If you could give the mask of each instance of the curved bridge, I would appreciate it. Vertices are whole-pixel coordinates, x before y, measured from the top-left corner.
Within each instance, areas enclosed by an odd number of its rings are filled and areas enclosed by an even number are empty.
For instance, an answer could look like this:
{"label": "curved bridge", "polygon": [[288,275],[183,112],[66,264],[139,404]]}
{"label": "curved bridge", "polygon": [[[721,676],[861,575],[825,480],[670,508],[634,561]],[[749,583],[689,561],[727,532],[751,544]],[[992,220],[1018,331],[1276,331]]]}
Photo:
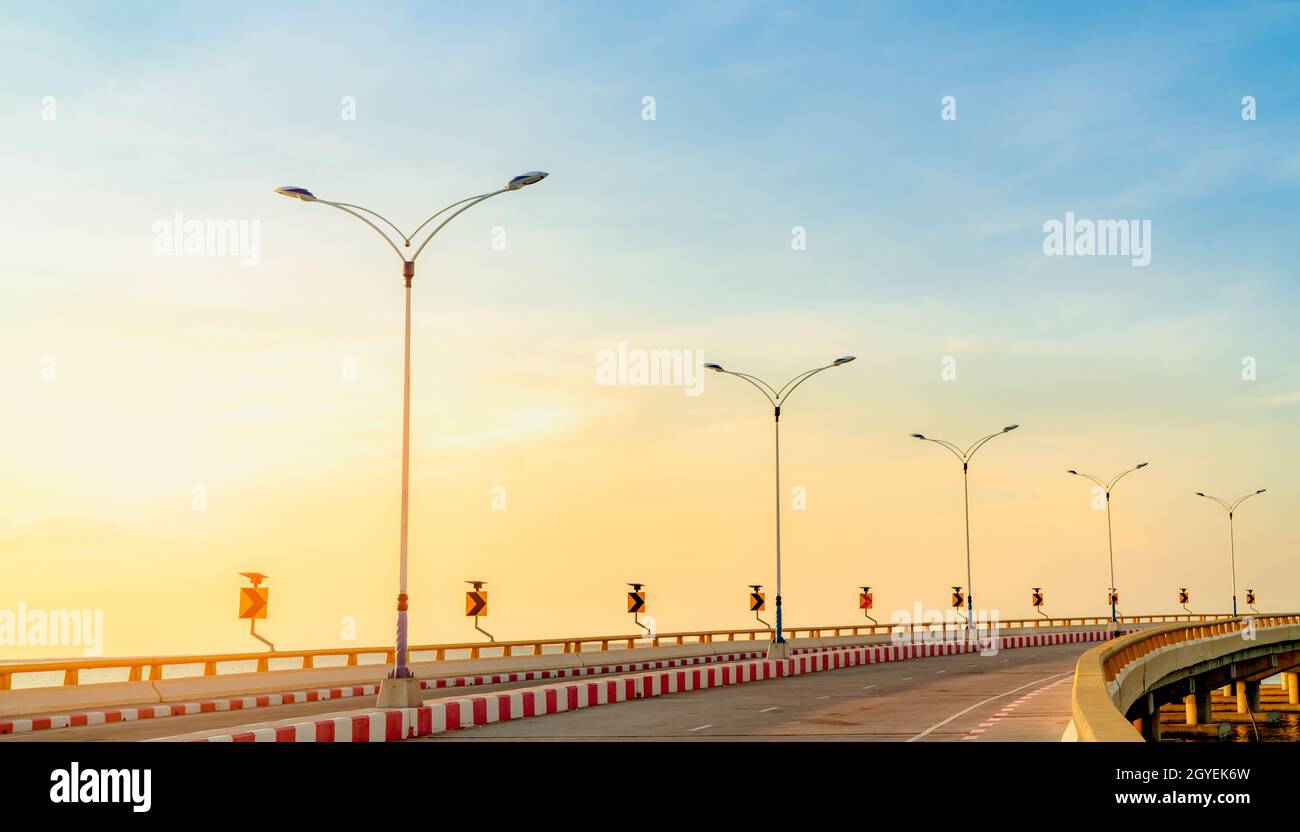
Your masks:
{"label": "curved bridge", "polygon": [[[1215,622],[1158,626],[1131,633],[1087,651],[1078,661],[1072,697],[1072,717],[1079,740],[1126,742],[1161,739],[1164,732],[1221,736],[1231,721],[1258,722],[1276,718],[1276,710],[1300,710],[1300,688],[1297,684],[1297,671],[1300,667],[1300,614],[1228,618]],[[1261,681],[1281,674],[1282,691],[1269,697],[1277,700],[1268,712],[1262,706]],[[1175,702],[1185,707],[1185,720],[1181,725],[1161,724],[1161,707]],[[1215,715],[1212,703],[1215,691],[1235,698],[1236,713]]]}
{"label": "curved bridge", "polygon": [[[1116,639],[1106,618],[1003,620],[973,641],[960,626],[859,624],[799,629],[786,660],[766,657],[767,629],[577,637],[520,642],[424,645],[412,648],[424,706],[397,710],[375,704],[378,682],[392,665],[386,647],[105,659],[0,665],[0,741],[193,739],[291,742],[471,739],[644,738],[709,739],[856,739],[910,741],[1054,741],[1064,738],[1141,740],[1129,718],[1157,730],[1159,705],[1190,696],[1193,719],[1226,723],[1232,714],[1211,714],[1210,686],[1236,685],[1250,718],[1260,679],[1295,667],[1300,614],[1271,614],[1251,620],[1219,615],[1127,617],[1120,622],[1126,632]],[[1276,720],[1276,692],[1267,697]]]}

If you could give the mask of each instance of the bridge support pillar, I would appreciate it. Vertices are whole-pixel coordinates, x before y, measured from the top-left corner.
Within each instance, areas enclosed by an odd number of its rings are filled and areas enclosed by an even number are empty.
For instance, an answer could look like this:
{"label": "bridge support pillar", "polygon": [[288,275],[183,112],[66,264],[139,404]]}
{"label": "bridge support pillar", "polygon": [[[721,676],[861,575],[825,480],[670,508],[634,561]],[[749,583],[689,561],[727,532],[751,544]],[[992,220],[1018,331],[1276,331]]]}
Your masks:
{"label": "bridge support pillar", "polygon": [[1186,713],[1186,725],[1205,725],[1213,722],[1212,703],[1212,690],[1197,684],[1193,692],[1184,698]]}
{"label": "bridge support pillar", "polygon": [[1134,726],[1148,742],[1159,742],[1161,738],[1160,715],[1160,709],[1153,695],[1148,694],[1146,698],[1146,714],[1134,721]]}
{"label": "bridge support pillar", "polygon": [[1256,713],[1261,710],[1260,681],[1237,681],[1236,686],[1236,698],[1237,710],[1239,714]]}
{"label": "bridge support pillar", "polygon": [[1300,673],[1293,672],[1282,673],[1284,687],[1288,694],[1288,700],[1290,704],[1300,704],[1300,687],[1297,686],[1300,681]]}

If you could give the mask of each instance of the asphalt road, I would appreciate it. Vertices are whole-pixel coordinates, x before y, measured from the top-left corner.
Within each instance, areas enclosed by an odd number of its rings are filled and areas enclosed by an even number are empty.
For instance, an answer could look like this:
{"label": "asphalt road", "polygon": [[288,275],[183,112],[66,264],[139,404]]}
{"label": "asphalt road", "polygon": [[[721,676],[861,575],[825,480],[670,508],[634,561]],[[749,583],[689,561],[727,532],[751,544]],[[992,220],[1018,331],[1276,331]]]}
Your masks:
{"label": "asphalt road", "polygon": [[1070,720],[1070,690],[1076,659],[1095,643],[1006,650],[990,657],[968,654],[877,664],[672,695],[478,727],[415,741],[443,742],[513,740],[767,740],[984,741],[1059,741]]}
{"label": "asphalt road", "polygon": [[[1069,720],[1069,685],[1077,657],[1093,644],[1078,644],[1002,651],[995,656],[957,655],[878,664],[692,692],[478,727],[431,738],[424,741],[662,739],[716,740],[791,739],[912,741],[973,740],[1059,740]],[[373,697],[355,698],[170,717],[0,736],[0,742],[139,741],[235,727],[260,726],[371,707]],[[427,692],[425,702],[536,687],[547,682],[531,681]],[[592,678],[611,679],[639,673],[596,676]]]}

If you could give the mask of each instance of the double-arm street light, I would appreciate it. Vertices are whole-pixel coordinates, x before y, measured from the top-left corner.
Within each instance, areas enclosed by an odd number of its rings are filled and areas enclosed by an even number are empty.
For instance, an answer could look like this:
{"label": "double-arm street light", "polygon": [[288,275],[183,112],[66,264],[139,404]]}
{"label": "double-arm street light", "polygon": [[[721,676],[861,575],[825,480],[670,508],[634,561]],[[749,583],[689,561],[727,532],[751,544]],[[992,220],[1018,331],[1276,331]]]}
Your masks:
{"label": "double-arm street light", "polygon": [[1232,578],[1232,590],[1233,612],[1234,617],[1238,614],[1236,587],[1235,560],[1235,537],[1233,525],[1233,520],[1236,508],[1244,501],[1256,495],[1264,493],[1267,489],[1261,489],[1246,494],[1230,504],[1219,498],[1200,492],[1196,492],[1197,495],[1214,501],[1224,508],[1228,513],[1230,536],[1230,558]]}
{"label": "double-arm street light", "polygon": [[[389,220],[376,212],[358,205],[321,199],[305,188],[293,186],[277,187],[275,193],[307,202],[331,206],[359,219],[378,233],[402,261],[402,275],[405,285],[405,325],[399,561],[399,590],[397,605],[395,667],[381,687],[378,705],[388,707],[419,707],[423,702],[418,683],[408,667],[407,579],[410,418],[411,288],[415,270],[415,260],[438,232],[463,212],[489,198],[539,182],[548,175],[544,172],[532,171],[512,178],[500,189],[459,200],[434,213],[409,234],[403,232]],[[431,223],[449,211],[453,211],[434,227],[408,258],[402,248],[410,249],[413,240]],[[369,218],[366,213],[394,231],[403,244],[401,249],[389,234]]]}
{"label": "double-arm street light", "polygon": [[1111,490],[1126,475],[1145,467],[1150,463],[1143,462],[1130,469],[1126,470],[1117,475],[1107,482],[1093,475],[1084,473],[1071,469],[1067,473],[1077,476],[1081,476],[1095,483],[1099,487],[1105,492],[1110,568],[1110,586],[1111,614],[1112,629],[1118,629],[1117,612],[1117,586],[1115,582],[1112,527],[1111,523],[1110,504]]}
{"label": "double-arm street light", "polygon": [[974,629],[973,600],[970,536],[968,471],[970,459],[991,439],[1016,429],[1020,425],[1012,424],[993,434],[983,437],[964,450],[952,443],[942,440],[931,438],[919,433],[911,434],[912,438],[935,443],[944,447],[956,456],[962,463],[964,493],[965,519],[966,557],[968,575],[967,582],[967,629]]}
{"label": "double-arm street light", "polygon": [[782,498],[780,484],[780,418],[782,405],[803,382],[821,371],[855,361],[855,356],[843,356],[826,365],[806,371],[795,376],[778,390],[755,376],[724,369],[721,365],[714,363],[705,363],[704,368],[743,379],[759,390],[772,405],[775,423],[776,571],[776,603],[774,640],[769,650],[769,658],[785,658],[787,650],[782,628],[781,561],[781,510]]}

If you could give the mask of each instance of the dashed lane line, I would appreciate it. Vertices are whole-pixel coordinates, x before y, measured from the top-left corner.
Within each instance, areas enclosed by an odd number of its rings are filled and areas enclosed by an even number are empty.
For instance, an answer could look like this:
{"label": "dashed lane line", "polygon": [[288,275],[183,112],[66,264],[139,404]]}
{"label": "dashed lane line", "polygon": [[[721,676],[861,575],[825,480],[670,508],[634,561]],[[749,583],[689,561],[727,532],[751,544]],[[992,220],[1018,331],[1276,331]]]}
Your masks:
{"label": "dashed lane line", "polygon": [[1074,673],[1073,669],[1055,674],[1027,683],[1009,691],[993,696],[976,703],[949,717],[931,726],[920,733],[910,738],[905,742],[913,742],[923,738],[968,713],[987,704],[1033,686],[1054,680],[1062,676]]}

